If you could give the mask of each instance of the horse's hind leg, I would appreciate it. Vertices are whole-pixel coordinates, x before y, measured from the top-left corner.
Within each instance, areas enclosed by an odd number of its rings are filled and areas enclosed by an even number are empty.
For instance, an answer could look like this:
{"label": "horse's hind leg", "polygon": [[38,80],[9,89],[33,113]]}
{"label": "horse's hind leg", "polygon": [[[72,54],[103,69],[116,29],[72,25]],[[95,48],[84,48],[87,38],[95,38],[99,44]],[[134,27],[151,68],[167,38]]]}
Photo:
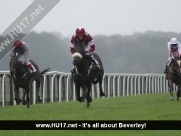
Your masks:
{"label": "horse's hind leg", "polygon": [[174,100],[173,95],[173,84],[170,80],[169,85],[170,96],[170,100]]}
{"label": "horse's hind leg", "polygon": [[26,92],[27,91],[23,90],[23,98],[22,96],[23,105],[26,105],[27,103],[26,98],[25,100]]}
{"label": "horse's hind leg", "polygon": [[29,93],[29,89],[30,88],[26,89],[27,95],[26,99],[27,101],[27,108],[31,107],[30,106],[30,104]]}
{"label": "horse's hind leg", "polygon": [[80,97],[80,85],[76,85],[78,84],[74,85],[76,86],[76,91],[77,99],[79,102],[83,102],[84,101],[83,97]]}
{"label": "horse's hind leg", "polygon": [[170,94],[170,100],[174,100],[173,95],[173,83],[169,78],[168,83]]}
{"label": "horse's hind leg", "polygon": [[181,85],[178,85],[177,96],[177,101],[179,101],[180,93],[180,89]]}
{"label": "horse's hind leg", "polygon": [[170,91],[170,100],[174,100],[173,95],[173,87],[169,87]]}
{"label": "horse's hind leg", "polygon": [[103,80],[99,81],[99,85],[100,93],[101,96],[105,96],[105,93],[103,92],[102,85],[102,81]]}
{"label": "horse's hind leg", "polygon": [[42,102],[42,99],[40,93],[41,95],[40,90],[40,80],[37,79],[36,82],[36,88],[37,98],[38,102]]}

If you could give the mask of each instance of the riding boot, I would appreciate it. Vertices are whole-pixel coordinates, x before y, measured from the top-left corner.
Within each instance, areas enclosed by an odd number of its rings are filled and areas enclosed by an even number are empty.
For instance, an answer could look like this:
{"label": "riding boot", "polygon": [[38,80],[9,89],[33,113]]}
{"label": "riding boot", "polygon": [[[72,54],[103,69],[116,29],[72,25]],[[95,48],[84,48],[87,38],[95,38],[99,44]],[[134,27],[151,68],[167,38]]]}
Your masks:
{"label": "riding boot", "polygon": [[98,63],[94,58],[92,54],[91,56],[90,56],[93,63],[95,67],[95,69],[100,70],[100,67]]}
{"label": "riding boot", "polygon": [[166,67],[164,71],[164,73],[167,73],[168,66],[166,64]]}
{"label": "riding boot", "polygon": [[73,65],[73,69],[71,71],[71,79],[73,79],[73,77],[75,74],[75,63],[74,59],[72,63]]}
{"label": "riding boot", "polygon": [[172,59],[170,60],[168,60],[167,64],[166,62],[166,66],[164,72],[165,73],[167,73],[167,69],[168,69],[172,61]]}
{"label": "riding boot", "polygon": [[72,79],[75,73],[75,66],[71,71],[71,77]]}

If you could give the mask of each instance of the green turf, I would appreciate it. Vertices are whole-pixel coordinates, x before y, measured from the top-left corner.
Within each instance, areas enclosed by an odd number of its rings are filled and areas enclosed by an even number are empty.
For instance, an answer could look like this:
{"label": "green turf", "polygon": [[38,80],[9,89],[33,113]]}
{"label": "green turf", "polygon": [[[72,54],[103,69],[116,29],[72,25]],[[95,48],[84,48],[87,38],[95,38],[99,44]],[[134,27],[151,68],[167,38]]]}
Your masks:
{"label": "green turf", "polygon": [[[41,104],[31,105],[28,110],[25,105],[9,106],[0,109],[0,120],[181,120],[181,100],[179,101],[174,100],[172,101],[169,100],[169,93],[164,94],[150,94],[144,95],[123,97],[94,99],[90,107],[91,108],[86,108],[86,102],[82,103],[71,101],[70,102],[52,103]],[[99,131],[95,130],[75,131],[64,131],[60,130],[56,131],[48,130],[50,131],[28,131],[22,130],[20,131],[0,131],[0,135],[10,136],[16,135],[21,136],[25,135],[42,136],[56,135],[69,136],[75,135],[82,136],[86,135],[101,136],[108,136],[112,135],[117,136],[121,135],[132,136],[153,136],[151,135],[158,136],[165,136],[169,135],[176,136],[181,135],[181,131],[150,131],[146,130],[142,131],[125,131],[127,130],[112,131],[114,130],[108,131],[103,130]]]}

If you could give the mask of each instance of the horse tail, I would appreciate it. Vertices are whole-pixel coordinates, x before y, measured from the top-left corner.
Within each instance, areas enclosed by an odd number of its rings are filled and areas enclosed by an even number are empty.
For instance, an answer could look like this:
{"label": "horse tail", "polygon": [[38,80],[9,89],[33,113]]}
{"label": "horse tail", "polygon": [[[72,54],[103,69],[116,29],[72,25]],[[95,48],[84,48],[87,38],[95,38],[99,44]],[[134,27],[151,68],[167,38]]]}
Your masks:
{"label": "horse tail", "polygon": [[41,75],[49,71],[51,69],[49,68],[46,69],[40,72]]}

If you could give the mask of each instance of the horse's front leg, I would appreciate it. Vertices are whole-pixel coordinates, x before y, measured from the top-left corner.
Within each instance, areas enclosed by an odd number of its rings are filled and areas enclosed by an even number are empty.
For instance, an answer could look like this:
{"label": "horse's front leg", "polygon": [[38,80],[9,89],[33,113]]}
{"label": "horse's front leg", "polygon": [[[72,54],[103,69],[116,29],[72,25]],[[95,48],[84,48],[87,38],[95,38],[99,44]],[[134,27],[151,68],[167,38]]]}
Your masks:
{"label": "horse's front leg", "polygon": [[180,89],[181,85],[178,85],[177,96],[177,101],[179,101],[180,94],[181,88]]}
{"label": "horse's front leg", "polygon": [[25,98],[26,94],[26,90],[24,88],[23,91],[23,98],[22,96],[23,105],[26,105],[27,103],[26,99]]}
{"label": "horse's front leg", "polygon": [[76,91],[77,99],[79,102],[83,102],[83,97],[80,97],[80,85],[76,84],[75,87],[76,85]]}
{"label": "horse's front leg", "polygon": [[42,99],[40,91],[39,93],[40,89],[40,81],[38,80],[36,80],[36,92],[37,100],[38,102],[42,102]]}
{"label": "horse's front leg", "polygon": [[32,82],[30,81],[29,85],[27,85],[27,88],[25,90],[27,94],[26,101],[27,99],[27,108],[31,107],[30,106],[30,98],[29,97],[31,85]]}
{"label": "horse's front leg", "polygon": [[25,90],[27,94],[26,101],[27,99],[27,108],[31,107],[30,106],[29,91],[29,88],[28,88]]}
{"label": "horse's front leg", "polygon": [[17,104],[19,104],[23,101],[20,99],[19,98],[19,87],[15,85],[14,88],[15,96],[14,100],[15,100]]}
{"label": "horse's front leg", "polygon": [[88,87],[87,85],[87,91],[88,89],[86,97],[87,101],[87,107],[89,107],[89,103],[93,102],[92,101],[92,99],[90,95],[91,87],[91,83]]}
{"label": "horse's front leg", "polygon": [[170,94],[170,100],[174,100],[173,95],[173,83],[170,79],[168,82]]}
{"label": "horse's front leg", "polygon": [[103,92],[102,85],[102,81],[99,81],[99,85],[100,93],[101,96],[105,96],[105,93]]}

